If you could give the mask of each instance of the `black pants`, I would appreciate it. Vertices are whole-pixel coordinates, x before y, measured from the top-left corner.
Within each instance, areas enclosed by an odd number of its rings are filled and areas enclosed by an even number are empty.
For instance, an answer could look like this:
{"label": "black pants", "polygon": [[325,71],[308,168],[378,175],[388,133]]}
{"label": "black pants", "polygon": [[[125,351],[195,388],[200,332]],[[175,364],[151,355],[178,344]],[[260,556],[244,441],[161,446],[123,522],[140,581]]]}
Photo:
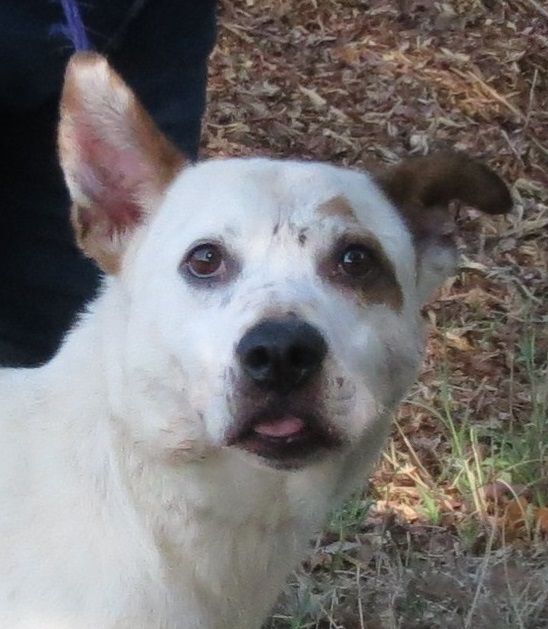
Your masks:
{"label": "black pants", "polygon": [[[58,164],[56,146],[59,98],[63,65],[59,66],[52,96],[22,106],[10,104],[3,107],[0,93],[0,146],[5,163],[0,164],[0,366],[35,366],[47,361],[56,351],[62,338],[89,300],[95,295],[100,282],[99,270],[76,248],[69,220],[69,200]],[[160,12],[162,1],[144,3],[143,13],[123,32],[124,40],[109,56],[114,65],[137,92],[162,128],[189,157],[194,158],[197,152],[201,118],[205,105],[206,63],[215,35],[214,1],[165,3],[166,11]],[[34,59],[24,59],[31,71],[35,66]],[[35,91],[49,88],[37,83]],[[174,17],[172,7],[176,7],[180,14]],[[55,3],[39,5],[50,9]],[[14,11],[22,5],[13,3]],[[36,28],[40,26],[37,13]]]}

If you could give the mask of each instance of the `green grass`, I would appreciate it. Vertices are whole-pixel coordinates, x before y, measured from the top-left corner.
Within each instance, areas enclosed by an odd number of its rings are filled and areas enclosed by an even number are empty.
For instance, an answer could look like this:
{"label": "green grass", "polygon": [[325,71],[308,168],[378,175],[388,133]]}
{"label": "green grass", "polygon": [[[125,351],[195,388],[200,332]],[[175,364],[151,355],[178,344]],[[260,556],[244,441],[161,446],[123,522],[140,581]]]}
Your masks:
{"label": "green grass", "polygon": [[338,535],[340,541],[346,540],[360,530],[371,507],[372,503],[370,499],[364,498],[362,491],[356,493],[347,500],[342,507],[333,513],[326,528],[327,531]]}
{"label": "green grass", "polygon": [[434,492],[429,489],[418,486],[417,489],[420,496],[421,502],[420,506],[423,517],[426,521],[436,526],[438,526],[441,522],[442,514],[438,497],[435,492]]}
{"label": "green grass", "polygon": [[[548,503],[548,406],[547,399],[548,385],[547,356],[539,356],[537,349],[535,327],[531,325],[524,325],[525,332],[517,348],[515,366],[511,374],[511,388],[515,389],[513,379],[519,371],[521,381],[519,387],[530,392],[530,413],[526,420],[515,418],[512,400],[509,401],[509,417],[502,426],[498,421],[495,427],[480,421],[473,422],[469,408],[462,408],[454,398],[450,375],[451,369],[446,358],[441,361],[440,372],[440,385],[435,405],[426,405],[418,401],[412,402],[416,407],[428,411],[438,422],[447,442],[447,456],[440,457],[441,470],[436,480],[437,486],[427,488],[418,487],[423,515],[430,523],[439,524],[441,517],[437,496],[443,486],[455,487],[468,504],[468,510],[477,521],[484,524],[488,521],[489,510],[484,489],[496,482],[506,486],[508,492],[516,498],[525,494],[532,507],[545,507]],[[478,528],[476,523],[467,523],[465,527],[469,532]]]}

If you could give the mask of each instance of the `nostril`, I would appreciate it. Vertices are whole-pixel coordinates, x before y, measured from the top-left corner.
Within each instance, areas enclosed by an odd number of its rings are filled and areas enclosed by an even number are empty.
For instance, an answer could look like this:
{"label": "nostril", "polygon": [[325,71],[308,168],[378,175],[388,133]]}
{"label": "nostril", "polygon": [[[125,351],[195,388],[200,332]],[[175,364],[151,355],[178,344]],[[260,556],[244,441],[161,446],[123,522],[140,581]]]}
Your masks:
{"label": "nostril", "polygon": [[249,368],[254,369],[259,369],[268,367],[270,363],[270,356],[269,352],[267,348],[263,346],[257,347],[249,351],[246,357],[246,363]]}
{"label": "nostril", "polygon": [[302,369],[312,366],[316,361],[316,357],[314,352],[310,348],[298,345],[291,347],[288,353],[289,364],[295,368]]}

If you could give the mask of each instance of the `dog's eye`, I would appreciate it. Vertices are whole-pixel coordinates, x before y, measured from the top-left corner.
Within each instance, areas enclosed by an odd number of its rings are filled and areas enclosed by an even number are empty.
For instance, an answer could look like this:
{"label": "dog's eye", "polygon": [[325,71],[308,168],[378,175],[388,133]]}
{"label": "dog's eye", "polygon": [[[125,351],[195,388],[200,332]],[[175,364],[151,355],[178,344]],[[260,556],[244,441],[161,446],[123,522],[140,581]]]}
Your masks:
{"label": "dog's eye", "polygon": [[375,258],[369,249],[361,245],[351,245],[344,250],[340,256],[339,265],[342,271],[347,275],[358,278],[363,277],[371,273],[375,268]]}
{"label": "dog's eye", "polygon": [[192,276],[202,279],[215,277],[221,275],[225,269],[226,265],[222,250],[218,245],[205,243],[198,246],[191,250],[185,261],[185,265]]}

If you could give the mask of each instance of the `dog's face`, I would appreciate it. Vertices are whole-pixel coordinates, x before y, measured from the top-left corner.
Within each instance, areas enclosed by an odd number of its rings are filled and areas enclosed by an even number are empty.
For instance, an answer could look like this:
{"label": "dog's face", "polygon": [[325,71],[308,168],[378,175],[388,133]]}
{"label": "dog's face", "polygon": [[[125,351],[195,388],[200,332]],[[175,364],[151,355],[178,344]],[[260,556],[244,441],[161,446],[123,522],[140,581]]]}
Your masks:
{"label": "dog's face", "polygon": [[[367,431],[378,430],[377,422],[386,422],[386,411],[398,400],[414,376],[420,352],[414,270],[414,252],[410,236],[398,214],[365,175],[314,164],[260,160],[222,160],[187,168],[175,179],[155,217],[130,255],[121,275],[131,300],[129,342],[136,354],[129,366],[159,380],[158,392],[169,386],[172,373],[184,373],[174,389],[184,388],[195,419],[209,445],[228,445],[255,453],[273,465],[300,465],[329,451],[358,443]],[[165,365],[149,364],[152,349],[159,352]],[[181,421],[180,409],[171,426]]]}
{"label": "dog's face", "polygon": [[80,244],[113,278],[110,283],[123,319],[123,338],[116,341],[123,372],[119,402],[133,422],[129,430],[153,455],[175,462],[223,448],[252,461],[292,469],[374,443],[375,449],[388,428],[388,414],[414,378],[422,347],[419,308],[429,293],[450,272],[454,259],[449,216],[444,207],[452,198],[460,198],[492,213],[509,210],[510,200],[504,184],[486,168],[455,154],[406,164],[375,177],[325,165],[260,159],[211,161],[190,167],[159,133],[129,91],[99,56],[76,57],[69,68],[63,101],[60,141],[61,159],[74,202],[73,219]]}

